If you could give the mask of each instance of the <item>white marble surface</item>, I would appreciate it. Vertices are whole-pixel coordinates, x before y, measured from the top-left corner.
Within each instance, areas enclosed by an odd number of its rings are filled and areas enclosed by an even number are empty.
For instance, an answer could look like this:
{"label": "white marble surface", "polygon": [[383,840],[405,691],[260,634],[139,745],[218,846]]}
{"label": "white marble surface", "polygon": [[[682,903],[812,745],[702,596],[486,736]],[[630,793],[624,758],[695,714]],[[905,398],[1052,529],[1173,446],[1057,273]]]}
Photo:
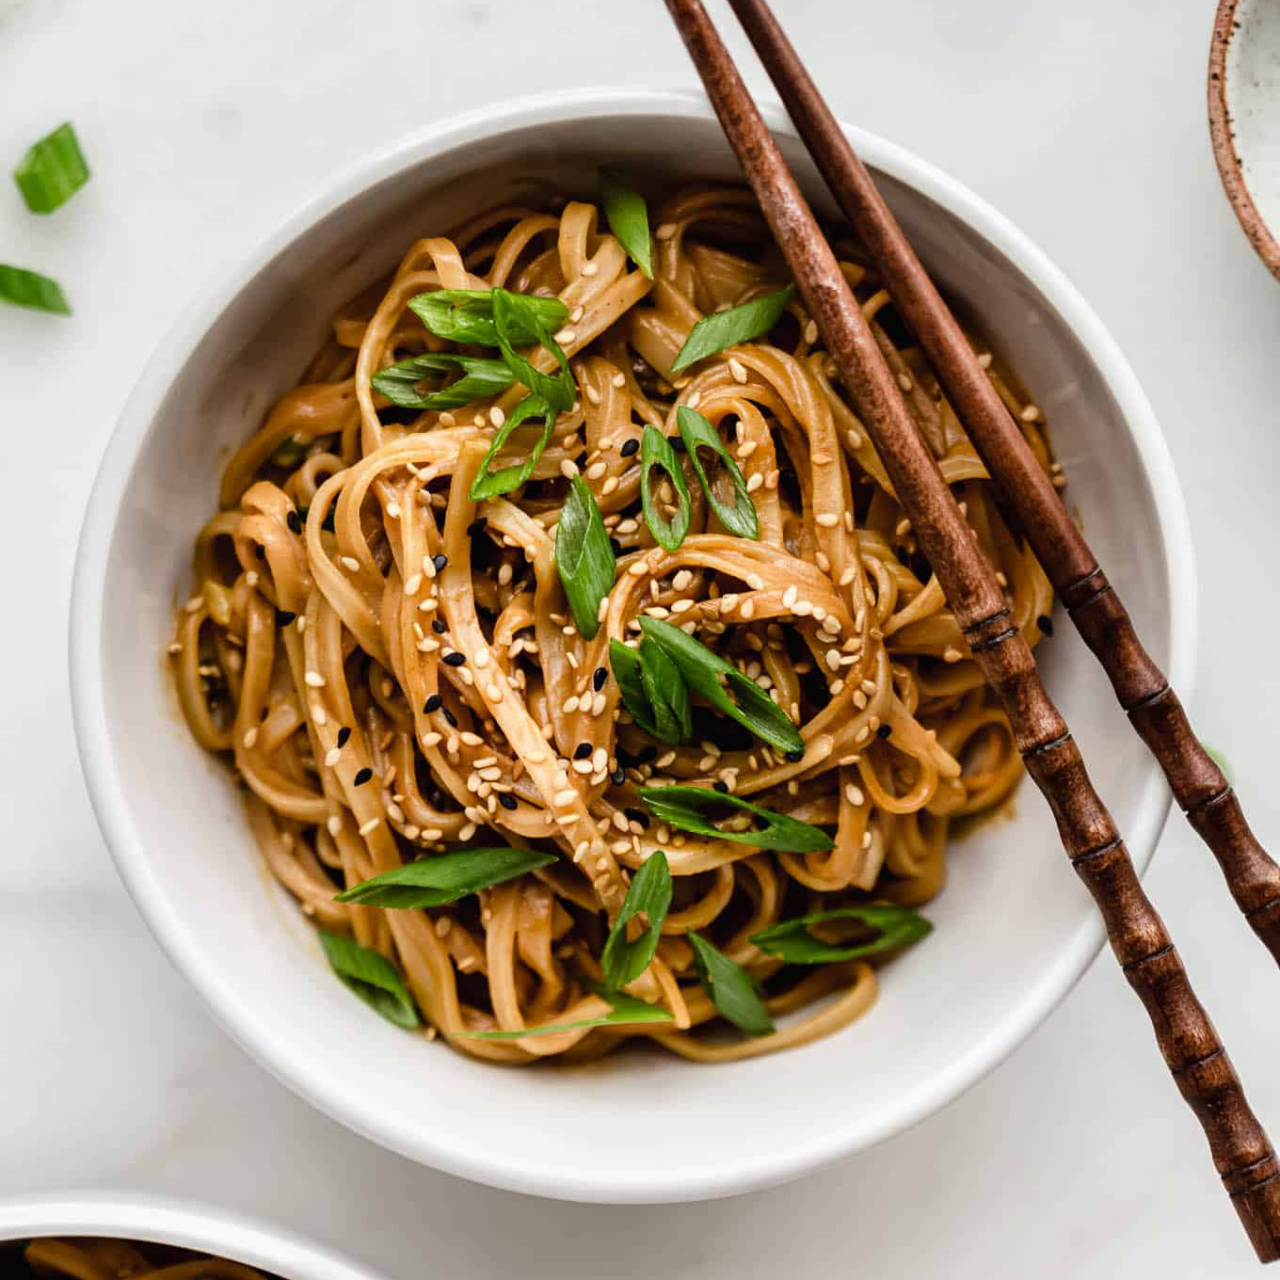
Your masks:
{"label": "white marble surface", "polygon": [[[743,1199],[666,1208],[588,1208],[527,1199],[462,1183],[391,1157],[320,1117],[265,1075],[221,1034],[151,941],[116,878],[86,800],[73,745],[65,666],[66,603],[80,512],[113,421],[144,359],[198,283],[361,151],[450,112],[533,88],[594,83],[693,84],[693,74],[657,0],[589,5],[538,0],[400,4],[343,0],[0,0],[0,168],[62,118],[74,119],[96,173],[91,185],[52,219],[27,217],[14,190],[0,180],[0,258],[57,274],[77,309],[72,320],[0,311],[0,426],[5,444],[0,539],[5,548],[0,814],[6,873],[0,904],[0,1195],[73,1184],[164,1190],[258,1212],[365,1257],[392,1277],[817,1275],[995,1277],[1238,1277],[1257,1267],[1128,989],[1105,955],[1045,1027],[995,1074],[940,1116],[829,1173]],[[1222,196],[1210,154],[1202,100],[1213,3],[900,0],[883,6],[777,0],[778,7],[838,111],[942,164],[1021,223],[1076,280],[1125,348],[1167,431],[1197,532],[1204,620],[1197,712],[1203,733],[1228,751],[1256,828],[1280,843],[1271,720],[1280,708],[1280,667],[1272,654],[1280,604],[1272,558],[1278,442],[1280,290],[1254,258]],[[1260,1112],[1280,1134],[1280,977],[1232,911],[1209,857],[1175,818],[1148,881]]]}

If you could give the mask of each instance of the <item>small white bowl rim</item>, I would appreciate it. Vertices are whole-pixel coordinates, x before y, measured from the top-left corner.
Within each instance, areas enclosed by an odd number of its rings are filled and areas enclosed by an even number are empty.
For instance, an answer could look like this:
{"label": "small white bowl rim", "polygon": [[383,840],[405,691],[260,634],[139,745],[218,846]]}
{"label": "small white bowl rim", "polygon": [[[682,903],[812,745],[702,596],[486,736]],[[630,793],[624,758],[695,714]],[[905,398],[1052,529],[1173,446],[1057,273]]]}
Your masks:
{"label": "small white bowl rim", "polygon": [[[166,391],[212,323],[256,274],[321,218],[369,187],[441,151],[476,141],[490,133],[603,115],[667,114],[713,119],[708,101],[695,92],[634,87],[587,87],[510,99],[460,115],[413,134],[351,165],[239,260],[226,264],[176,321],[145,367],[107,446],[86,511],[77,555],[71,601],[70,658],[73,719],[90,798],[113,859],[151,932],[177,968],[193,983],[226,1031],[266,1069],[324,1113],[391,1150],[454,1175],[508,1190],[580,1202],[666,1203],[736,1195],[788,1181],[851,1155],[924,1120],[978,1082],[1039,1026],[1082,976],[1106,939],[1100,916],[1091,914],[1056,960],[980,1042],[925,1088],[869,1117],[829,1124],[821,1135],[751,1161],[647,1174],[586,1172],[534,1157],[520,1163],[403,1132],[370,1101],[331,1087],[321,1066],[301,1060],[271,1029],[241,1016],[233,991],[206,959],[160,887],[120,789],[107,727],[100,650],[104,582],[114,523],[140,445]],[[1191,696],[1198,636],[1196,565],[1185,502],[1164,436],[1142,388],[1115,340],[1070,280],[1014,223],[955,179],[894,142],[841,122],[866,164],[911,186],[976,230],[1039,288],[1094,360],[1122,413],[1147,476],[1168,558],[1166,588],[1170,604],[1170,648],[1167,675],[1186,702]],[[1144,875],[1168,818],[1172,799],[1165,791],[1147,840],[1128,832],[1137,872]],[[762,115],[775,134],[794,136],[795,130],[779,104],[762,103]]]}
{"label": "small white bowl rim", "polygon": [[137,1192],[77,1191],[73,1190],[30,1194],[0,1200],[0,1241],[55,1236],[118,1238],[187,1248],[271,1271],[287,1280],[375,1280],[377,1274],[326,1248],[260,1220],[206,1204]]}

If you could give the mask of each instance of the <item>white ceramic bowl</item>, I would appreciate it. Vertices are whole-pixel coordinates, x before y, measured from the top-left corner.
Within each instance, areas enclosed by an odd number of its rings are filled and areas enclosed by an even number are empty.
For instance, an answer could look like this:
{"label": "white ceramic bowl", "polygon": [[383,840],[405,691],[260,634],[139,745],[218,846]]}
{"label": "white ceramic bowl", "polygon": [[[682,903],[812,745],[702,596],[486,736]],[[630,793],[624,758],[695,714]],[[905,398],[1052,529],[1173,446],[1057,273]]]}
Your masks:
{"label": "white ceramic bowl", "polygon": [[68,1192],[0,1200],[0,1243],[49,1236],[119,1238],[191,1249],[269,1271],[285,1280],[377,1280],[375,1274],[324,1247],[307,1242],[267,1224],[199,1204],[155,1198],[133,1193]]}
{"label": "white ceramic bowl", "polygon": [[[85,522],[73,594],[72,665],[77,734],[95,808],[121,872],[157,938],[233,1035],[283,1081],[327,1113],[376,1141],[427,1164],[496,1186],[569,1199],[631,1203],[721,1196],[794,1178],[916,1123],[979,1079],[1031,1032],[1080,975],[1101,944],[1102,927],[1062,853],[1044,805],[1028,786],[1018,797],[1016,819],[990,824],[952,851],[950,886],[928,910],[936,933],[883,970],[882,997],[870,1015],[833,1037],[789,1054],[715,1067],[626,1053],[587,1069],[517,1070],[485,1065],[384,1024],[331,977],[310,928],[264,875],[226,771],[191,742],[162,673],[173,604],[185,595],[190,539],[213,508],[222,459],[304,367],[336,305],[390,267],[410,241],[500,197],[517,173],[552,173],[589,192],[600,161],[700,178],[734,178],[737,168],[705,103],[684,94],[599,90],[545,96],[487,109],[429,130],[349,171],[219,279],[167,338],[145,372],[110,443]],[[880,138],[849,130],[917,247],[944,287],[967,303],[1046,409],[1090,537],[1155,656],[1185,694],[1194,665],[1194,561],[1180,492],[1156,421],[1130,369],[1095,315],[1059,271],[1009,222],[941,172]],[[1170,804],[1162,779],[1114,704],[1104,678],[1065,621],[1042,653],[1049,685],[1071,722],[1140,869],[1147,866]],[[816,195],[814,172],[782,115],[769,113],[793,169]]]}

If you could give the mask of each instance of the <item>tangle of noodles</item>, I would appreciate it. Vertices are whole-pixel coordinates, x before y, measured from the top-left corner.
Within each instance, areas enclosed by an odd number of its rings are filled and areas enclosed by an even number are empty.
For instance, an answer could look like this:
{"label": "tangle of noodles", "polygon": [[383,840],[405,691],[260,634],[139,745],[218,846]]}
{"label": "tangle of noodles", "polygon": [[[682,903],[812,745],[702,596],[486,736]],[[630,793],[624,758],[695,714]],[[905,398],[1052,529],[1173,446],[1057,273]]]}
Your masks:
{"label": "tangle of noodles", "polygon": [[271,1280],[265,1273],[242,1264],[195,1254],[190,1251],[108,1238],[80,1239],[44,1238],[30,1241],[23,1253],[32,1276],[66,1278],[73,1280],[122,1280],[143,1277],[153,1280]]}
{"label": "tangle of noodles", "polygon": [[[666,197],[657,216],[653,281],[632,264],[592,203],[550,196],[535,207],[497,207],[452,232],[415,242],[393,275],[342,309],[321,352],[225,468],[219,509],[194,546],[195,594],[179,612],[172,656],[181,703],[196,740],[233,761],[247,792],[248,819],[270,869],[316,924],[384,954],[404,976],[429,1025],[466,1052],[507,1063],[594,1057],[641,1036],[685,1057],[718,1062],[805,1043],[861,1016],[877,996],[874,967],[857,960],[795,972],[748,941],[770,923],[853,901],[921,905],[944,887],[947,834],[955,821],[994,810],[1013,790],[1022,768],[1003,716],[989,692],[798,297],[767,338],[727,349],[673,379],[671,364],[698,318],[781,288],[787,277],[751,197],[743,190],[702,187]],[[560,297],[572,314],[560,335],[578,390],[526,486],[475,504],[468,491],[501,418],[526,394],[523,386],[451,412],[390,410],[369,381],[380,368],[421,352],[449,350],[405,305],[425,290],[494,288]],[[707,718],[688,747],[657,746],[630,721],[612,676],[595,689],[611,638],[635,641],[642,612],[679,623],[765,688],[800,728],[805,755],[790,762],[725,719]],[[837,253],[921,429],[1003,584],[1012,618],[1030,644],[1050,629],[1051,585],[994,499],[990,481],[936,380],[856,246],[835,235]],[[727,535],[688,469],[693,524],[675,553],[656,545],[640,512],[639,436],[648,423],[673,436],[679,404],[706,415],[736,454],[759,516],[759,541]],[[652,966],[630,990],[670,1009],[669,1024],[595,1028],[498,1042],[457,1033],[558,1023],[600,1015],[601,948],[634,870],[659,846],[669,859],[675,895]],[[507,842],[560,852],[559,863],[429,912],[335,903],[334,892],[433,851]],[[823,854],[778,853],[668,830],[643,813],[636,786],[719,782],[738,795],[829,831],[835,848]],[[589,483],[619,555],[599,634],[588,643],[573,629],[553,558],[553,534],[571,474]],[[693,1033],[719,1016],[697,979],[688,931],[700,931],[763,986],[769,1012],[806,1011],[759,1039]],[[976,339],[989,373],[1043,463],[1062,484],[1038,410]],[[522,461],[540,427],[518,428],[494,466]]]}

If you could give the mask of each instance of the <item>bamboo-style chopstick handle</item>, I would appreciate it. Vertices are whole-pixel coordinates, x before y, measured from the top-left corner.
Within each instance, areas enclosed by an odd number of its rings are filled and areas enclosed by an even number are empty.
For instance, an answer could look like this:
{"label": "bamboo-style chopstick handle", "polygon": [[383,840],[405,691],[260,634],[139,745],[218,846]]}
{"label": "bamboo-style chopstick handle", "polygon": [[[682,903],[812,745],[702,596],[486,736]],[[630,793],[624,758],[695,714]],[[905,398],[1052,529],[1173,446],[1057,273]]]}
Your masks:
{"label": "bamboo-style chopstick handle", "polygon": [[920,340],[988,470],[1023,525],[1040,561],[1081,635],[1108,674],[1120,704],[1161,767],[1180,807],[1217,859],[1237,905],[1275,960],[1280,964],[1280,868],[1253,836],[1230,784],[1196,736],[1174,691],[1141,643],[1123,605],[977,359],[966,338],[765,0],[729,0],[835,198],[879,269],[901,315]]}
{"label": "bamboo-style chopstick handle", "polygon": [[1066,724],[1044,690],[1032,654],[1011,620],[997,584],[933,458],[921,440],[897,386],[815,220],[699,0],[666,0],[722,125],[848,390],[988,682],[999,696],[1028,769],[1051,806],[1066,851],[1103,915],[1112,950],[1149,1013],[1159,1047],[1185,1099],[1201,1122],[1216,1165],[1260,1259],[1280,1258],[1280,1167],[1162,923],[1143,890],[1112,819],[1093,788]]}

